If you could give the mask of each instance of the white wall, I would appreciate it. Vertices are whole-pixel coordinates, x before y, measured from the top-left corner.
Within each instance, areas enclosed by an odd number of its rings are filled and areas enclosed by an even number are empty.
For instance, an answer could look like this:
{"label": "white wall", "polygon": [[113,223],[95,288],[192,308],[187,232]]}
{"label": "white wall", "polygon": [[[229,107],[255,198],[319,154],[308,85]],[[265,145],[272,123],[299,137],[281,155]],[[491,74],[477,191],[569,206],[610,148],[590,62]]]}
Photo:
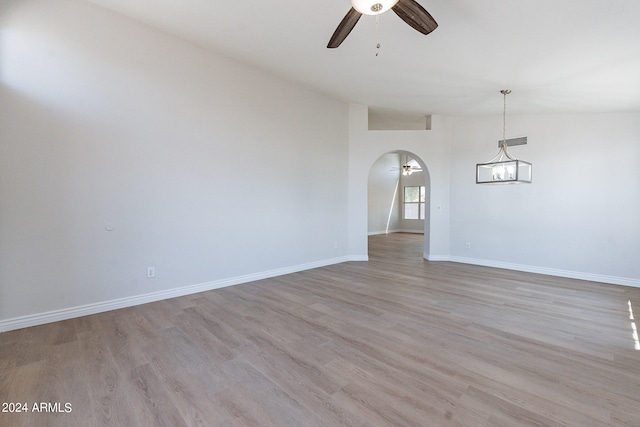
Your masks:
{"label": "white wall", "polygon": [[401,213],[400,202],[400,195],[401,189],[399,185],[400,175],[399,169],[400,165],[400,156],[396,153],[388,153],[381,156],[372,166],[369,173],[368,184],[368,234],[382,234],[399,231],[400,225]]}
{"label": "white wall", "polygon": [[[348,105],[260,72],[83,1],[44,0],[40,1],[3,1],[0,11],[0,330],[135,303],[137,295],[167,296],[344,260],[347,254],[347,209]],[[155,266],[156,278],[146,279],[147,266]]]}
{"label": "white wall", "polygon": [[[510,150],[515,156],[533,163],[533,184],[519,185],[475,185],[475,163],[489,160],[497,151],[497,140],[502,138],[502,117],[457,117],[452,119],[453,141],[451,180],[451,255],[454,260],[640,286],[640,133],[640,114],[577,114],[573,115],[552,115],[516,116],[507,118],[507,137],[528,136],[528,144]],[[470,242],[471,248],[465,249],[465,242]]]}
{"label": "white wall", "polygon": [[377,159],[384,154],[394,151],[405,151],[413,153],[425,163],[431,188],[431,198],[429,232],[425,236],[425,257],[432,260],[449,259],[449,214],[450,122],[448,118],[436,116],[432,117],[432,129],[421,131],[368,131],[368,107],[360,104],[350,104],[349,109],[349,255],[351,259],[368,260],[368,213],[367,190],[369,171]]}

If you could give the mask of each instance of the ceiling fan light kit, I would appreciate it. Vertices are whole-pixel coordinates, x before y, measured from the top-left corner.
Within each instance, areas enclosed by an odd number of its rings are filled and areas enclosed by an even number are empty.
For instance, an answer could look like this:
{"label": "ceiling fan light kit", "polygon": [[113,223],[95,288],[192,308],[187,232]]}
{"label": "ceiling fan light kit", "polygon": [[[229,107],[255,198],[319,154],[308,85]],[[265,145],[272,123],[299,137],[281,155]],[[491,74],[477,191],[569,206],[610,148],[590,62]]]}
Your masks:
{"label": "ceiling fan light kit", "polygon": [[500,91],[503,95],[504,99],[503,116],[503,137],[499,144],[499,151],[497,155],[487,163],[478,163],[476,166],[476,184],[501,184],[532,183],[532,164],[515,158],[508,151],[508,146],[519,145],[523,145],[527,143],[527,137],[506,140],[506,96],[512,91],[505,89]]}
{"label": "ceiling fan light kit", "polygon": [[354,9],[362,14],[370,15],[374,15],[378,14],[383,13],[392,8],[399,0],[351,0],[352,6]]}

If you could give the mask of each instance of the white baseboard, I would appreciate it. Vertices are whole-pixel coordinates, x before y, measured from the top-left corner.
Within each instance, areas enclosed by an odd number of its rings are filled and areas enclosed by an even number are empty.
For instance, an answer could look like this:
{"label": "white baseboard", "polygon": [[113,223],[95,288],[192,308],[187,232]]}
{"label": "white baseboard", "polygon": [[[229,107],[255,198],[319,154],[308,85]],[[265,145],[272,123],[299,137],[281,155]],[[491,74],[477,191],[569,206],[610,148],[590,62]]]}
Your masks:
{"label": "white baseboard", "polygon": [[392,229],[394,230],[390,230],[372,231],[368,232],[368,236],[380,235],[398,233],[407,233],[420,234],[424,234],[424,230],[420,230],[398,229]]}
{"label": "white baseboard", "polygon": [[447,255],[433,255],[425,253],[423,253],[423,258],[429,261],[450,261],[450,257]]}
{"label": "white baseboard", "polygon": [[148,303],[187,295],[230,286],[269,278],[349,261],[367,261],[369,257],[353,256],[345,256],[308,263],[241,276],[218,280],[156,292],[106,301],[67,308],[2,320],[0,320],[0,332],[13,330],[99,313]]}
{"label": "white baseboard", "polygon": [[440,261],[448,261],[485,266],[526,272],[542,274],[553,276],[577,279],[581,280],[627,286],[640,288],[640,279],[629,278],[573,271],[551,268],[495,261],[462,257],[452,256],[447,259],[440,259]]}
{"label": "white baseboard", "polygon": [[[206,291],[259,280],[340,263],[350,261],[368,261],[369,257],[365,255],[348,255],[348,256],[329,259],[251,274],[213,281],[140,295],[51,311],[2,320],[0,320],[0,332],[24,328],[113,310]],[[479,259],[444,255],[432,255],[424,254],[424,258],[430,261],[447,261],[513,270],[613,284],[640,288],[640,279],[628,278],[595,274],[557,269]]]}
{"label": "white baseboard", "polygon": [[378,235],[391,234],[400,232],[400,230],[392,229],[390,230],[381,230],[368,232],[368,236]]}

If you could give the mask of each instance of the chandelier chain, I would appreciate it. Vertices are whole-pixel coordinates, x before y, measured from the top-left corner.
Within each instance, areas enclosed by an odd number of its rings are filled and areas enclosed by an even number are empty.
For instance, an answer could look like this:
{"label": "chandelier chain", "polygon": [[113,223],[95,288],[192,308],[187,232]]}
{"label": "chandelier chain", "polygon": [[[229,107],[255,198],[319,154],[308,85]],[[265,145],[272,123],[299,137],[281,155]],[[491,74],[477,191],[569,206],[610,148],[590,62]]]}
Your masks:
{"label": "chandelier chain", "polygon": [[506,142],[506,100],[507,92],[503,90],[503,139],[502,143],[505,144]]}
{"label": "chandelier chain", "polygon": [[507,89],[504,89],[500,91],[503,95],[503,136],[500,153],[509,159],[514,161],[514,159],[510,154],[508,150],[508,146],[506,140],[506,101],[507,95],[511,93],[511,90]]}

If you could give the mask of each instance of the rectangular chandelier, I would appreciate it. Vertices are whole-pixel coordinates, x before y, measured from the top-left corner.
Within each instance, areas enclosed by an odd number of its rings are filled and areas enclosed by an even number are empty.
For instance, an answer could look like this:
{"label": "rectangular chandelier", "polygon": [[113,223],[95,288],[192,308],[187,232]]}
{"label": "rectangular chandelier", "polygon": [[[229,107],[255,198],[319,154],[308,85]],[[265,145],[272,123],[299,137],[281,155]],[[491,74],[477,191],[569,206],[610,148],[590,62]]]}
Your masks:
{"label": "rectangular chandelier", "polygon": [[512,91],[505,89],[500,91],[503,95],[504,100],[503,117],[503,139],[498,142],[499,151],[497,155],[487,163],[480,163],[476,164],[476,184],[498,184],[521,183],[532,183],[532,164],[515,158],[510,155],[508,148],[510,146],[527,144],[527,137],[517,138],[506,140],[506,96]]}
{"label": "rectangular chandelier", "polygon": [[476,165],[476,184],[482,184],[532,183],[532,164],[525,161],[514,159],[509,160],[484,163],[480,163]]}

